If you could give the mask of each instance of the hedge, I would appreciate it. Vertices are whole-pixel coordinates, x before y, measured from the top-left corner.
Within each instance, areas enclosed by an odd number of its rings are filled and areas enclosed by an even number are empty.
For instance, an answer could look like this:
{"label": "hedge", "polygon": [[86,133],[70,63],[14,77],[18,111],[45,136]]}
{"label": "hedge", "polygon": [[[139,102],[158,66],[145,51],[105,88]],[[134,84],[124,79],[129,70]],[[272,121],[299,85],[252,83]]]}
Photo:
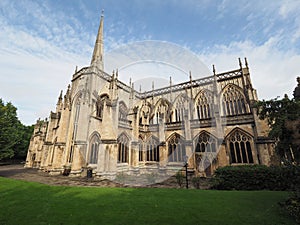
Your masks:
{"label": "hedge", "polygon": [[243,165],[241,166],[228,166],[219,168],[215,171],[214,176],[212,179],[212,188],[222,190],[294,190],[295,188],[300,186],[300,167],[292,165],[286,166],[273,166],[269,167],[262,165]]}

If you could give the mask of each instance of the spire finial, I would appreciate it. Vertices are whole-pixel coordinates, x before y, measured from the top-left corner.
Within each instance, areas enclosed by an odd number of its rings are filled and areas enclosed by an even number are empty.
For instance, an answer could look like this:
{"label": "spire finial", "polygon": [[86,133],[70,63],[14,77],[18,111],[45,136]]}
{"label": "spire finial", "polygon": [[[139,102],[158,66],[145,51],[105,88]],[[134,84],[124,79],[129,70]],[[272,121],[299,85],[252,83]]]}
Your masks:
{"label": "spire finial", "polygon": [[154,90],[154,81],[152,81],[152,90]]}
{"label": "spire finial", "polygon": [[104,17],[104,9],[102,9],[101,12],[101,17]]}
{"label": "spire finial", "polygon": [[170,75],[170,83],[169,81],[171,87],[172,85],[172,77]]}
{"label": "spire finial", "polygon": [[192,80],[192,75],[191,71],[189,71],[189,76],[191,82]]}

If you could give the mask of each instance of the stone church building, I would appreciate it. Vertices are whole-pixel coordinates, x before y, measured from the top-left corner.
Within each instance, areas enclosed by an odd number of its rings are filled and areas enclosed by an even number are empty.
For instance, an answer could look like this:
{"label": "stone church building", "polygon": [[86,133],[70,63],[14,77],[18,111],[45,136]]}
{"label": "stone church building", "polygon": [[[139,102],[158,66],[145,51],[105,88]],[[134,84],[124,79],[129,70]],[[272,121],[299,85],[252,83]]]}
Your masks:
{"label": "stone church building", "polygon": [[214,68],[211,76],[194,80],[190,74],[190,79],[185,82],[163,88],[150,90],[142,93],[134,89],[133,84],[127,85],[118,79],[118,72],[114,72],[110,75],[103,70],[103,16],[101,19],[90,66],[75,71],[64,95],[61,93],[58,99],[55,112],[50,113],[49,119],[37,121],[30,143],[25,167],[33,167],[54,174],[67,173],[71,176],[83,175],[87,170],[92,171],[92,176],[112,179],[119,173],[134,175],[152,173],[171,175],[188,163],[188,170],[203,176],[210,176],[216,168],[227,165],[258,164],[270,165],[271,158],[274,153],[274,141],[267,138],[268,128],[265,122],[258,119],[253,103],[257,101],[256,91],[252,85],[247,60],[243,64],[239,58],[237,69],[222,73],[216,73]]}

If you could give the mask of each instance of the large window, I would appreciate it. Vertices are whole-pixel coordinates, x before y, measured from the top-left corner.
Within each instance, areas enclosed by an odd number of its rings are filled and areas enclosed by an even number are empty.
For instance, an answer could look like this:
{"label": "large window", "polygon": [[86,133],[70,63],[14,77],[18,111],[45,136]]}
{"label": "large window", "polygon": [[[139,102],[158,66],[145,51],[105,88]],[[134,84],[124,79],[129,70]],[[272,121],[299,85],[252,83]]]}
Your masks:
{"label": "large window", "polygon": [[150,122],[152,124],[159,124],[162,120],[162,122],[166,123],[170,121],[170,111],[169,107],[170,103],[165,99],[160,99],[156,105],[154,114],[153,114],[151,119]]}
{"label": "large window", "polygon": [[217,142],[216,138],[208,133],[204,132],[202,133],[201,133],[197,139],[196,143],[195,144],[195,152],[216,152],[217,150]]}
{"label": "large window", "polygon": [[158,143],[159,143],[158,139],[152,136],[151,135],[144,143],[141,138],[139,141],[139,161],[149,161],[158,162],[159,160],[159,148]]}
{"label": "large window", "polygon": [[178,134],[174,134],[168,141],[167,143],[168,149],[168,156],[169,162],[184,162],[184,157],[186,156],[185,143],[184,139],[179,135]]}
{"label": "large window", "polygon": [[189,103],[188,99],[186,95],[180,95],[176,100],[174,113],[175,121],[176,122],[184,121],[184,119],[186,112],[189,107]]}
{"label": "large window", "polygon": [[207,91],[201,91],[196,99],[196,112],[199,120],[200,119],[208,119],[212,117],[213,115],[213,96],[211,92]]}
{"label": "large window", "polygon": [[229,85],[224,91],[222,97],[222,107],[223,115],[236,115],[248,113],[248,109],[246,101],[244,96],[242,92],[239,88],[234,85]]}
{"label": "large window", "polygon": [[252,153],[251,144],[253,139],[248,135],[238,130],[228,137],[228,138],[230,153],[230,157],[231,163],[253,163],[253,157]]}
{"label": "large window", "polygon": [[96,133],[91,139],[90,143],[90,147],[89,162],[91,164],[97,164],[98,160],[99,147],[100,143],[100,139],[98,135]]}
{"label": "large window", "polygon": [[129,154],[129,141],[128,137],[124,134],[122,134],[118,139],[118,162],[120,163],[124,163],[128,162]]}

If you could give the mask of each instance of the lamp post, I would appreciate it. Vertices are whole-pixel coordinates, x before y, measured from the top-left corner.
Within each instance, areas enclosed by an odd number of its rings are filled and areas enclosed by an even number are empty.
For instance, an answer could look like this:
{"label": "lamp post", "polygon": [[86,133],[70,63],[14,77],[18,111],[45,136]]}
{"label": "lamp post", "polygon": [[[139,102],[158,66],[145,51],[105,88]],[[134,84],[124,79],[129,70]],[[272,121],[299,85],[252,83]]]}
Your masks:
{"label": "lamp post", "polygon": [[185,166],[186,180],[186,189],[188,189],[188,170],[187,172],[188,166],[188,156],[186,156],[188,155],[184,156],[184,161],[185,163],[184,168]]}

